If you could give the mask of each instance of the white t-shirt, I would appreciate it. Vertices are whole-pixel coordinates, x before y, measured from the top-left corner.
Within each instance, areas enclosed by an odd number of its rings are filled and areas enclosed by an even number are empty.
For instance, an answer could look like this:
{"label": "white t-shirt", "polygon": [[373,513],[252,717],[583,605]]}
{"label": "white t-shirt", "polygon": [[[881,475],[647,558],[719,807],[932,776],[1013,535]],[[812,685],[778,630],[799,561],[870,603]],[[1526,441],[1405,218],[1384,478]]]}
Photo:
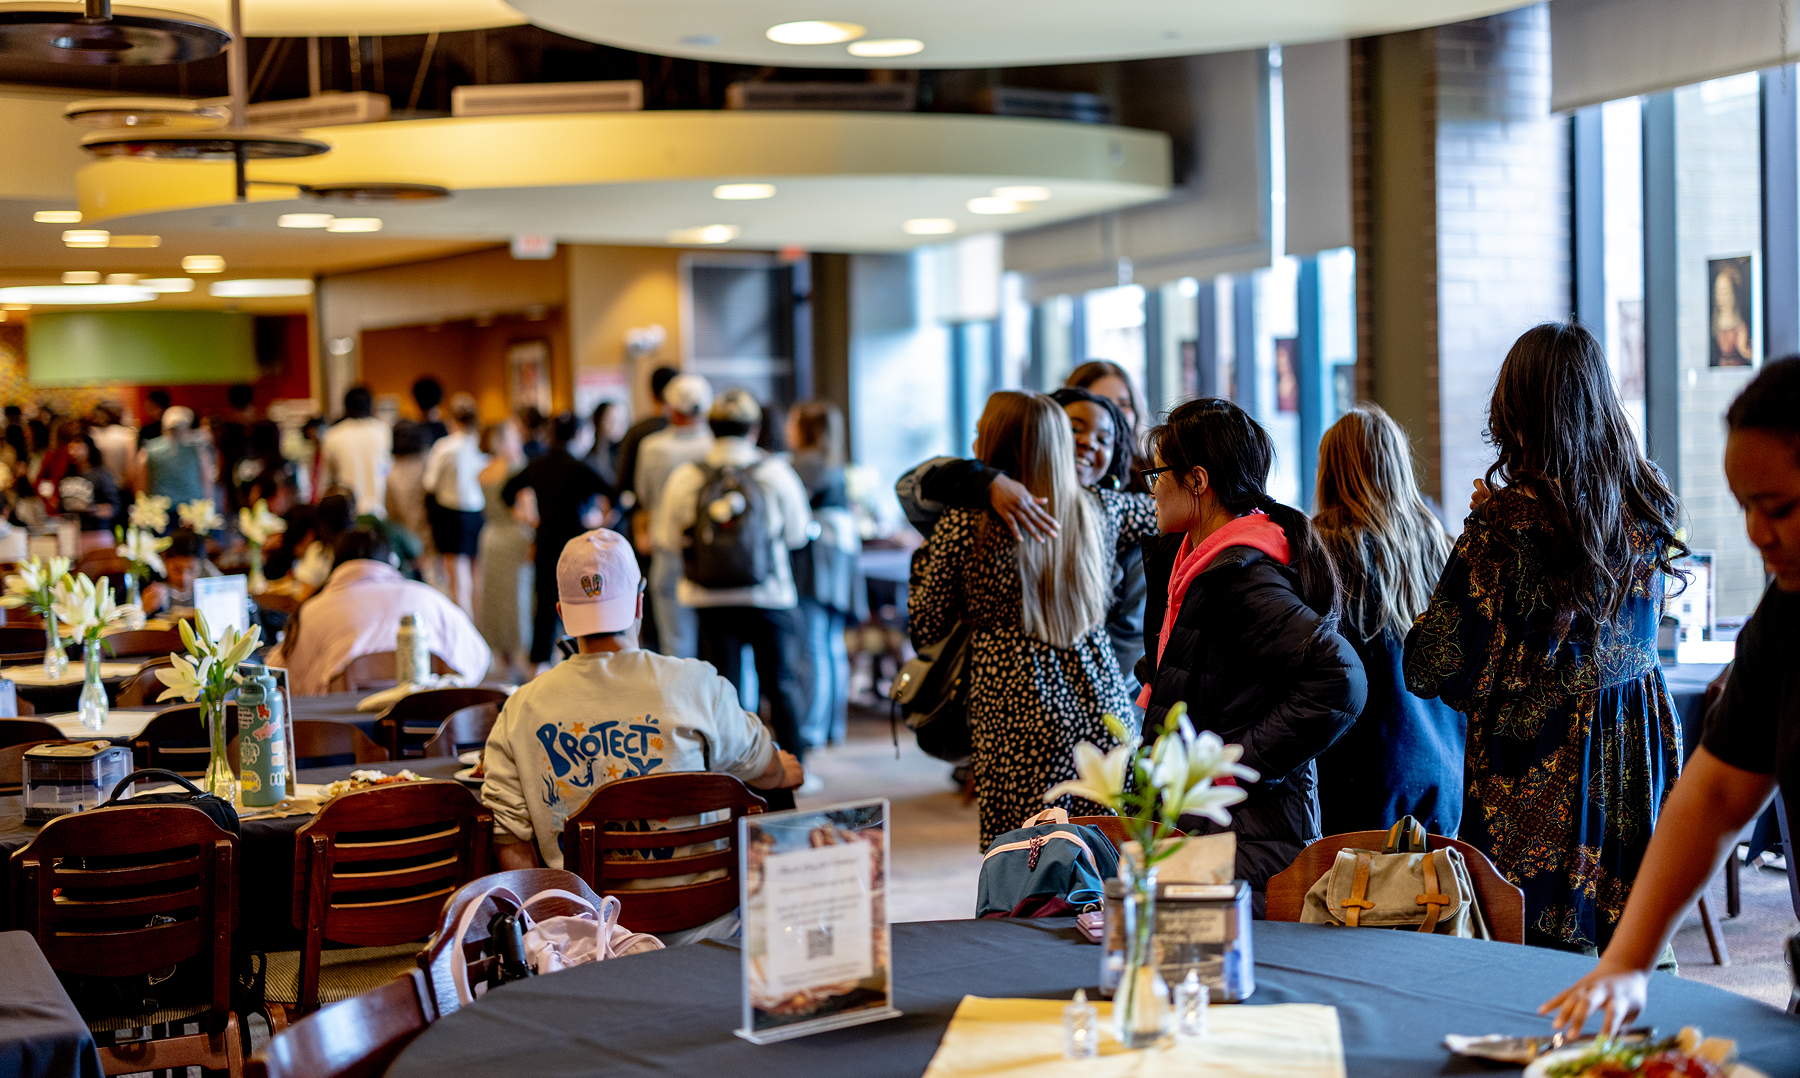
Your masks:
{"label": "white t-shirt", "polygon": [[384,515],[386,479],[392,465],[392,436],[390,427],[378,418],[341,419],[326,431],[321,445],[325,485],[342,484],[354,494],[357,514]]}
{"label": "white t-shirt", "polygon": [[424,468],[424,488],[432,494],[442,508],[464,512],[479,512],[485,508],[485,497],[478,476],[489,460],[480,450],[477,437],[465,431],[457,430],[434,443],[429,452]]}
{"label": "white t-shirt", "polygon": [[716,438],[700,461],[682,464],[670,475],[652,517],[651,538],[657,551],[680,552],[688,527],[694,524],[697,500],[707,479],[703,466],[745,468],[762,490],[772,553],[770,574],[757,584],[746,588],[716,589],[703,587],[683,577],[677,587],[677,600],[688,607],[754,607],[766,609],[792,609],[798,601],[788,553],[806,545],[813,517],[804,485],[785,458],[770,456],[741,437]]}

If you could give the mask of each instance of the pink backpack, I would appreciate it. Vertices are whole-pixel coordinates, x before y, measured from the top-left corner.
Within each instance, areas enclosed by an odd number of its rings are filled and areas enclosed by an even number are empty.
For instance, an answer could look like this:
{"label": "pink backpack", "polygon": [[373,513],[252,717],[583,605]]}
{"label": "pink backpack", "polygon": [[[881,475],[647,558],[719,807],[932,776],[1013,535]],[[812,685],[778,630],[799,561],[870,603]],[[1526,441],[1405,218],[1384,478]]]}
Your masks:
{"label": "pink backpack", "polygon": [[[498,909],[515,911],[524,925],[525,954],[532,974],[542,974],[623,955],[663,949],[664,943],[652,934],[632,932],[618,923],[621,903],[615,896],[605,896],[597,908],[583,897],[562,889],[543,890],[522,901],[508,887],[494,886],[466,905],[453,936],[453,950],[459,953],[478,912],[489,899]],[[535,920],[529,914],[531,907],[554,897],[578,906],[582,912]],[[458,1002],[468,1006],[476,997],[469,982],[466,963],[455,962],[452,971]]]}

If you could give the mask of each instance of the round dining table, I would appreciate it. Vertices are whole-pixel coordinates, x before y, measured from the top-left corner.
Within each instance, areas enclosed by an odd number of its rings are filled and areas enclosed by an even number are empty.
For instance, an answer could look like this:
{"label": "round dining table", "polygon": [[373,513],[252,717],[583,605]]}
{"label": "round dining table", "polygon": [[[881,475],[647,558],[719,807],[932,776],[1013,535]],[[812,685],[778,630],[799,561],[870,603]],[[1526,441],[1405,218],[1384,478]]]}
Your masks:
{"label": "round dining table", "polygon": [[[500,986],[469,1006],[440,1018],[404,1049],[386,1073],[389,1078],[431,1078],[518,1073],[541,1078],[584,1075],[918,1076],[924,1072],[963,996],[1069,999],[1079,987],[1094,993],[1101,951],[1081,938],[1068,919],[921,922],[893,925],[894,1002],[902,1017],[755,1047],[733,1035],[741,1019],[740,953],[734,944],[708,942],[599,962]],[[1256,992],[1242,1007],[1293,1002],[1336,1007],[1349,1078],[1506,1073],[1506,1068],[1451,1055],[1442,1045],[1445,1034],[1546,1034],[1549,1028],[1536,1006],[1592,967],[1592,959],[1518,945],[1409,933],[1258,921],[1254,928]],[[1687,1024],[1738,1041],[1742,1059],[1774,1078],[1800,1078],[1800,1019],[1743,996],[1658,973],[1643,1021],[1669,1033]],[[1062,1029],[1049,1023],[1042,1032],[1047,1050],[1060,1051]]]}

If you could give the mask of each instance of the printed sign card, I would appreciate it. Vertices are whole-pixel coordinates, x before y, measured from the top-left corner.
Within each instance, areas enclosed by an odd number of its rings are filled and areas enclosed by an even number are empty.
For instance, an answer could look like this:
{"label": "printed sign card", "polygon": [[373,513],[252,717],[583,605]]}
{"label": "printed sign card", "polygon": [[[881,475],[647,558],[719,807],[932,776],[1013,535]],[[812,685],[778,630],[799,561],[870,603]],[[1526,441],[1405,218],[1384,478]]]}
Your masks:
{"label": "printed sign card", "polygon": [[743,938],[744,1018],[738,1035],[754,1043],[764,1044],[900,1015],[892,1005],[891,953],[885,907],[885,883],[888,872],[888,802],[881,799],[829,807],[745,816],[739,820],[740,879]]}

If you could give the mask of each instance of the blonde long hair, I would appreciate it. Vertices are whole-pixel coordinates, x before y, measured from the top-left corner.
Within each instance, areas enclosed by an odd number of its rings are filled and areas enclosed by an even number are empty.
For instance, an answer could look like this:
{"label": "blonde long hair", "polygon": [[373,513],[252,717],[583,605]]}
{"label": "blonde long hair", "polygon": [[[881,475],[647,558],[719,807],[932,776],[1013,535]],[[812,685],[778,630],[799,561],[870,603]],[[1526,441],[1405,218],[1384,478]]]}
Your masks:
{"label": "blonde long hair", "polygon": [[[1103,621],[1107,605],[1109,576],[1101,540],[1100,511],[1090,495],[1079,486],[1074,467],[1073,437],[1067,415],[1050,397],[1035,393],[1002,390],[990,396],[978,425],[978,452],[983,462],[1014,477],[1045,503],[1059,525],[1056,537],[1044,542],[1020,542],[1015,549],[1022,596],[1021,622],[1024,633],[1058,647],[1069,647]],[[988,528],[1001,528],[998,521],[989,521]]]}
{"label": "blonde long hair", "polygon": [[1315,524],[1341,573],[1345,617],[1365,639],[1389,630],[1402,637],[1426,606],[1451,550],[1450,539],[1425,502],[1415,481],[1409,442],[1400,427],[1377,405],[1362,402],[1345,413],[1320,439]]}

